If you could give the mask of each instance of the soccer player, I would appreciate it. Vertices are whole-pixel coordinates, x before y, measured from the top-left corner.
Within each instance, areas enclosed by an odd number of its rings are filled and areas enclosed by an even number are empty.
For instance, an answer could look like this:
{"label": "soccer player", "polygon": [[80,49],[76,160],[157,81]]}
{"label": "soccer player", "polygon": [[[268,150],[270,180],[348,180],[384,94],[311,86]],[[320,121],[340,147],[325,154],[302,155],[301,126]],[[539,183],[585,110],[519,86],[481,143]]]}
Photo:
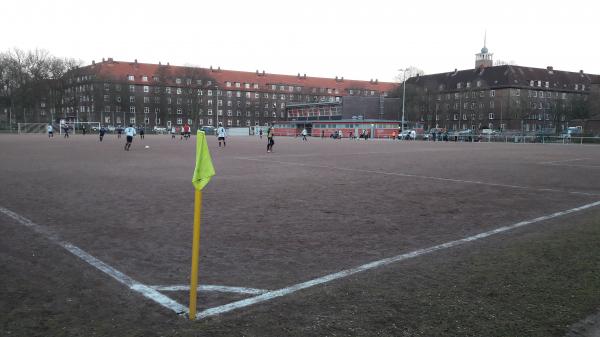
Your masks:
{"label": "soccer player", "polygon": [[103,138],[106,132],[106,129],[102,126],[99,131],[99,141],[102,142],[103,140]]}
{"label": "soccer player", "polygon": [[134,137],[136,133],[135,129],[131,123],[125,130],[126,137],[127,139],[124,149],[125,151],[129,151]]}
{"label": "soccer player", "polygon": [[139,127],[139,134],[141,139],[145,139],[144,138],[145,131],[143,126]]}
{"label": "soccer player", "polygon": [[49,138],[53,138],[53,128],[51,124],[48,124],[47,128],[48,136]]}
{"label": "soccer player", "polygon": [[175,139],[176,135],[176,133],[177,131],[175,126],[172,126],[171,131],[171,139]]}
{"label": "soccer player", "polygon": [[64,132],[64,138],[69,138],[69,126],[68,124],[64,124],[63,128]]}
{"label": "soccer player", "polygon": [[219,147],[221,147],[221,141],[223,141],[223,147],[227,146],[226,145],[226,141],[225,140],[226,134],[225,129],[222,125],[222,123],[219,123],[219,126],[217,130],[218,139],[219,143]]}
{"label": "soccer player", "polygon": [[122,132],[123,132],[123,128],[120,126],[118,126],[117,131],[117,137],[120,138],[121,138]]}
{"label": "soccer player", "polygon": [[271,126],[268,128],[267,135],[268,142],[267,149],[267,153],[271,153],[273,151],[274,139],[274,131],[273,126]]}
{"label": "soccer player", "polygon": [[306,135],[307,137],[307,131],[305,127],[302,131],[302,139],[303,141],[307,141]]}

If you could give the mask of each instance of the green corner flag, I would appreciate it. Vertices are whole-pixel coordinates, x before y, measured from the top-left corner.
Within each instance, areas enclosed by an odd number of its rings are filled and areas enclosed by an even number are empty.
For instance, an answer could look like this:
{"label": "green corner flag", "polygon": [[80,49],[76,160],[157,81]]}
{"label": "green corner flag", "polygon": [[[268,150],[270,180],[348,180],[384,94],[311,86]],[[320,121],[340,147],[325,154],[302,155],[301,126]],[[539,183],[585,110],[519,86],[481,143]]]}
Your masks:
{"label": "green corner flag", "polygon": [[205,186],[210,181],[211,177],[215,175],[215,172],[209,150],[207,145],[205,133],[202,131],[198,130],[197,133],[196,160],[196,164],[192,180],[194,187],[198,190],[202,190]]}

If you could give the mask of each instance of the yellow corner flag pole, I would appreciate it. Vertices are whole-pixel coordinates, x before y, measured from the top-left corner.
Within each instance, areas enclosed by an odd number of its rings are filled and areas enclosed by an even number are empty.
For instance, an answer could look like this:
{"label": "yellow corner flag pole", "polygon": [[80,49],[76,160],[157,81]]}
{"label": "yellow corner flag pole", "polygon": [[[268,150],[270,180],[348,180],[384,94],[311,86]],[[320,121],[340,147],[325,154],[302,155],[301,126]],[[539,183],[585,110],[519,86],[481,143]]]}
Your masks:
{"label": "yellow corner flag pole", "polygon": [[196,158],[196,164],[192,180],[195,190],[194,213],[193,241],[192,244],[192,262],[190,282],[190,291],[189,320],[196,320],[198,277],[199,256],[200,234],[201,213],[202,199],[202,190],[215,173],[211,158],[206,141],[206,137],[204,132],[198,130],[197,135]]}

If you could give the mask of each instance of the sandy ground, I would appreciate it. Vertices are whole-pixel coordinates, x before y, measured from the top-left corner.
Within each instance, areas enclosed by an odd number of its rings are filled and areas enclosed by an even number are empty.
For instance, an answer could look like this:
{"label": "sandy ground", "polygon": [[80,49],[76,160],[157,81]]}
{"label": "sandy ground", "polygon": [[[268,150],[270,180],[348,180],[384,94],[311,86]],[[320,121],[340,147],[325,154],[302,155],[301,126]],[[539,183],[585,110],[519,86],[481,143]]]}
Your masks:
{"label": "sandy ground", "polygon": [[[315,139],[276,138],[275,153],[266,154],[266,138],[230,138],[226,148],[218,148],[214,138],[208,137],[217,174],[204,191],[200,284],[235,286],[274,290],[373,261],[453,240],[600,200],[600,148],[594,146],[329,140]],[[146,136],[145,140],[136,139],[131,152],[122,151],[123,140],[110,135],[101,144],[94,135],[49,139],[43,136],[0,135],[0,205],[33,221],[131,277],[147,285],[186,285],[189,275],[193,202],[191,179],[194,163],[195,141],[170,140],[169,136]],[[0,306],[3,335],[110,335],[194,335],[200,325],[216,335],[371,335],[375,331],[387,331],[403,310],[359,296],[362,292],[399,299],[389,285],[400,278],[412,285],[418,278],[408,278],[400,266],[378,271],[303,291],[284,299],[253,306],[202,322],[190,323],[132,292],[46,239],[0,214],[2,250],[2,286],[9,291]],[[352,321],[324,331],[307,329],[306,320],[315,317],[310,304],[329,297],[344,299],[329,315],[346,319],[353,316],[344,310],[357,306],[372,312],[361,324],[366,330],[354,331]],[[250,297],[242,294],[199,292],[199,310]],[[431,264],[416,275],[427,275],[446,263],[446,252],[425,259]],[[508,234],[504,237],[523,243],[531,228]],[[451,251],[457,260],[471,256],[474,250],[464,247]],[[248,317],[270,317],[261,321],[270,328],[249,327]],[[348,294],[345,285],[355,281],[364,286],[355,294]],[[187,306],[186,292],[165,293]],[[594,219],[597,208],[580,215]],[[491,245],[501,246],[503,240],[491,239]]]}

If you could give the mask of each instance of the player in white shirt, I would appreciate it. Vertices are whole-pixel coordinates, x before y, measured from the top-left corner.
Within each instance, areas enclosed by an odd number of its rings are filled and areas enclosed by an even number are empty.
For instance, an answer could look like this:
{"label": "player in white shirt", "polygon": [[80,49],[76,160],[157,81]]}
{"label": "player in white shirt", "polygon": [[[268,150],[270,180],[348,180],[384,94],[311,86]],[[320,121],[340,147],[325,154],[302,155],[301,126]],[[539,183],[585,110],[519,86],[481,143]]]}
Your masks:
{"label": "player in white shirt", "polygon": [[132,124],[131,124],[124,130],[125,132],[127,141],[125,145],[125,151],[129,151],[130,148],[133,140],[133,138],[136,134],[135,128],[134,128]]}
{"label": "player in white shirt", "polygon": [[53,137],[53,128],[51,124],[48,124],[47,129],[48,136],[49,138]]}
{"label": "player in white shirt", "polygon": [[225,139],[226,135],[225,129],[222,125],[222,123],[219,123],[219,126],[217,130],[218,139],[219,143],[219,147],[221,147],[221,141],[223,141],[223,147],[227,146],[226,145]]}

